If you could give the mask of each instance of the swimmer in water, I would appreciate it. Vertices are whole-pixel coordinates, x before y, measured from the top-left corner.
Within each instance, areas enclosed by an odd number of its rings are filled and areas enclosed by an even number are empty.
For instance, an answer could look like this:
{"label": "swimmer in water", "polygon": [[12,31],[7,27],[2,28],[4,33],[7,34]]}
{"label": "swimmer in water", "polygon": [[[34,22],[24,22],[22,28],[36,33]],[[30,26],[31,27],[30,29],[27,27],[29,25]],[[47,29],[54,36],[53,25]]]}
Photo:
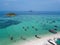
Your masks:
{"label": "swimmer in water", "polygon": [[53,26],[57,28],[58,26],[57,25]]}
{"label": "swimmer in water", "polygon": [[27,29],[23,29],[26,31],[27,31]]}
{"label": "swimmer in water", "polygon": [[27,28],[28,29],[29,29],[28,25]]}
{"label": "swimmer in water", "polygon": [[35,27],[35,31],[38,31],[37,27],[36,29]]}
{"label": "swimmer in water", "polygon": [[21,27],[24,29],[26,27]]}
{"label": "swimmer in water", "polygon": [[58,30],[56,28],[53,30]]}
{"label": "swimmer in water", "polygon": [[33,25],[32,28],[35,28]]}
{"label": "swimmer in water", "polygon": [[13,40],[13,37],[10,37],[11,40]]}
{"label": "swimmer in water", "polygon": [[51,21],[55,23],[56,21],[55,20]]}

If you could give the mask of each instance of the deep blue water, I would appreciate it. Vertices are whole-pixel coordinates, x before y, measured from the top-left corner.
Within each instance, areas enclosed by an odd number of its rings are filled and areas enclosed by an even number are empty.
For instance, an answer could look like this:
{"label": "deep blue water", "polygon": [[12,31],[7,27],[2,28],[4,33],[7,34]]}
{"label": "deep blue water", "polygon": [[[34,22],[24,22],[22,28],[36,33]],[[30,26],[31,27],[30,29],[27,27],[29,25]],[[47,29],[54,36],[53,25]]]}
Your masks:
{"label": "deep blue water", "polygon": [[31,11],[33,12],[25,11],[0,11],[0,16],[6,15],[8,13],[15,13],[17,15],[39,15],[43,14],[46,15],[44,14],[49,15],[60,15],[60,12],[55,12],[57,11],[53,12],[55,11]]}

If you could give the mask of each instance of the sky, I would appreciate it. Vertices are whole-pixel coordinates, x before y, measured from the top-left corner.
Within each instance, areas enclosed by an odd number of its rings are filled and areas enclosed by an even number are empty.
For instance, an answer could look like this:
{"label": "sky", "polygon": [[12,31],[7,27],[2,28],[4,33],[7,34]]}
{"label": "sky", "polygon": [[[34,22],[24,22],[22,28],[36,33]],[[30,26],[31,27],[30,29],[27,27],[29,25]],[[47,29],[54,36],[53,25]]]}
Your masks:
{"label": "sky", "polygon": [[0,0],[0,11],[27,11],[31,10],[36,11],[60,11],[60,0]]}

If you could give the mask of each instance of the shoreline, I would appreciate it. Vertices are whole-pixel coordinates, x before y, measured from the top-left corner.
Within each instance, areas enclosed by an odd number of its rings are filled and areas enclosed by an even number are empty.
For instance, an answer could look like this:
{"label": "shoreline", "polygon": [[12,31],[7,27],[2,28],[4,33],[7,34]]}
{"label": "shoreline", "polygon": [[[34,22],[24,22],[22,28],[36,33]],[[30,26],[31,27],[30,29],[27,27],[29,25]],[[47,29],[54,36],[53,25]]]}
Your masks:
{"label": "shoreline", "polygon": [[60,38],[60,34],[59,36],[60,32],[56,33],[58,34],[52,34],[48,36],[48,35],[43,36],[41,39],[36,38],[24,41],[25,42],[20,43],[21,41],[15,43],[12,45],[45,45],[45,42],[50,39],[59,38]]}

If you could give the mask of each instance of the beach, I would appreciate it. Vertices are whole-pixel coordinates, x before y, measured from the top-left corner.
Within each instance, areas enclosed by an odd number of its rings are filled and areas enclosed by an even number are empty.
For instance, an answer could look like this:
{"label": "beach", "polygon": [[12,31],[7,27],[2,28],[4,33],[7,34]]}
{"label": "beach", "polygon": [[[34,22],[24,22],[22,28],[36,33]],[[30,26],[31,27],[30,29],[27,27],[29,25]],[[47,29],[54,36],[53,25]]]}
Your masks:
{"label": "beach", "polygon": [[[25,41],[21,43],[20,42],[20,41],[12,44],[15,45],[50,45],[52,44],[48,43],[48,40],[51,39],[54,41],[56,40],[55,38],[60,38],[60,33],[56,33],[58,34],[53,34],[44,36],[43,35],[41,39],[36,39],[36,38]],[[54,44],[56,45],[56,43]],[[54,40],[54,39],[55,39],[55,40]]]}

